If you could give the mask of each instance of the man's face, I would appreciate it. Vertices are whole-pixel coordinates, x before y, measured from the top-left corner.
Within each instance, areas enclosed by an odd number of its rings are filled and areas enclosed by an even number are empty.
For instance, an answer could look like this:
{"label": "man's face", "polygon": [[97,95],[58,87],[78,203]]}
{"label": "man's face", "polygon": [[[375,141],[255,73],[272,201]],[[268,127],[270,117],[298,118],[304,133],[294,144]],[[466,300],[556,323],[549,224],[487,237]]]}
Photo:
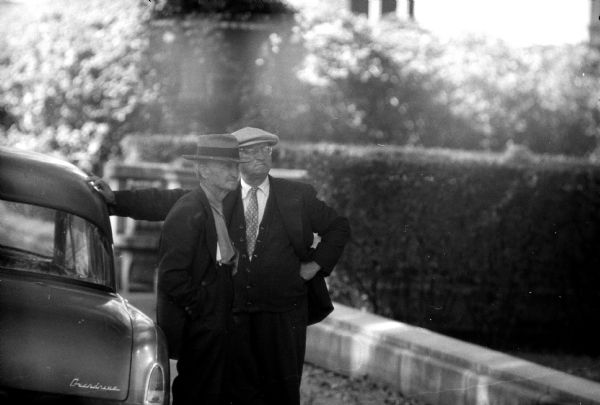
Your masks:
{"label": "man's face", "polygon": [[272,146],[267,143],[259,143],[261,144],[256,144],[239,148],[240,157],[244,159],[250,159],[249,162],[240,164],[240,170],[244,178],[263,178],[267,176],[272,166],[272,159],[271,155],[272,151]]}
{"label": "man's face", "polygon": [[239,176],[238,164],[233,162],[211,160],[207,160],[201,164],[200,170],[208,185],[216,190],[228,192],[237,188]]}

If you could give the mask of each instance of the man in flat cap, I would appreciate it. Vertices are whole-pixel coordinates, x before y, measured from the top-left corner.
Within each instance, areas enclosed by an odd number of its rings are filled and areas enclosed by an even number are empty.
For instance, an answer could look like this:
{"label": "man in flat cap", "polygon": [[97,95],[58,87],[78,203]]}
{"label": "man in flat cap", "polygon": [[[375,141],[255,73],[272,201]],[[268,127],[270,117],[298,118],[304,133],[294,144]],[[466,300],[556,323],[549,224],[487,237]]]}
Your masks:
{"label": "man in flat cap", "polygon": [[236,268],[238,256],[229,236],[223,215],[222,201],[229,192],[237,188],[239,176],[238,166],[240,162],[237,141],[230,133],[200,136],[196,155],[183,155],[187,159],[194,160],[199,186],[183,196],[173,205],[165,219],[161,235],[159,251],[157,309],[157,320],[166,335],[171,358],[178,358],[177,368],[178,374],[173,384],[173,404],[228,404],[228,364],[230,357],[231,304],[233,297],[233,284],[232,275]]}
{"label": "man in flat cap", "polygon": [[[241,158],[251,160],[240,165],[242,177],[238,190],[226,197],[226,215],[230,218],[229,231],[240,251],[239,271],[234,279],[234,351],[236,355],[234,381],[234,398],[243,399],[236,403],[296,404],[300,402],[299,390],[304,360],[307,324],[321,320],[332,308],[309,320],[307,309],[307,292],[318,292],[326,307],[330,303],[323,277],[329,275],[337,262],[349,237],[349,222],[316,197],[316,192],[309,184],[270,177],[272,146],[278,142],[278,136],[256,128],[246,127],[233,133],[239,143]],[[314,232],[322,238],[316,249],[312,249]],[[314,283],[317,288],[310,288],[308,283]]]}
{"label": "man in flat cap", "polygon": [[[299,390],[304,360],[307,325],[320,321],[333,309],[324,280],[331,272],[341,255],[350,234],[349,222],[316,197],[316,193],[311,185],[270,176],[272,147],[278,142],[278,136],[260,129],[247,127],[233,133],[239,144],[240,157],[247,161],[240,164],[241,180],[237,188],[225,197],[223,210],[232,242],[240,254],[237,271],[234,277],[234,303],[232,394],[234,404],[300,404]],[[115,192],[107,195],[109,201],[113,200],[112,212],[117,215],[149,220],[160,220],[173,202],[186,193],[185,190],[148,190]],[[322,238],[316,248],[312,248],[314,232]]]}

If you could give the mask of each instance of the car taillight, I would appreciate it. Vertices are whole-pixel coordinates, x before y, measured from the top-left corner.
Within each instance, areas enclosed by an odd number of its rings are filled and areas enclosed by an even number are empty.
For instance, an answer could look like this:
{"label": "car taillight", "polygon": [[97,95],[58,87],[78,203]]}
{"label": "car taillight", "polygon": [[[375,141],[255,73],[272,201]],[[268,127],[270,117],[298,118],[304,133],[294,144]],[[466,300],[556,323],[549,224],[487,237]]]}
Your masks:
{"label": "car taillight", "polygon": [[148,405],[159,404],[163,405],[165,397],[165,388],[164,373],[161,365],[155,364],[152,369],[147,382],[146,387],[144,404]]}

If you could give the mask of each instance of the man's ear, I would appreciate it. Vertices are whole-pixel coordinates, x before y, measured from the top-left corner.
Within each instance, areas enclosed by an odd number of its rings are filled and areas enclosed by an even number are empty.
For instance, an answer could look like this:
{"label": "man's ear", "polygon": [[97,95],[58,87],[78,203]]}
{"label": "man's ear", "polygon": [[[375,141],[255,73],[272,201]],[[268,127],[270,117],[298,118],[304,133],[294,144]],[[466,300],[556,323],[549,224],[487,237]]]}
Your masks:
{"label": "man's ear", "polygon": [[197,162],[195,165],[196,173],[199,179],[203,179],[207,178],[208,174],[207,172],[209,169],[207,165],[202,163],[203,162]]}

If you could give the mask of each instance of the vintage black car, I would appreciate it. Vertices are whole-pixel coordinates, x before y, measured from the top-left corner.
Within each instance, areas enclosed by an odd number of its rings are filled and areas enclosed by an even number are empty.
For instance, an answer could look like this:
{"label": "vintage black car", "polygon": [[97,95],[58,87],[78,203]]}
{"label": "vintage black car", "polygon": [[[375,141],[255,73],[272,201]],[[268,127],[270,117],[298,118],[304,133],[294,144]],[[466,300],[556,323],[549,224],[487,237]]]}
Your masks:
{"label": "vintage black car", "polygon": [[117,293],[109,214],[101,196],[93,189],[86,174],[71,164],[44,155],[0,147],[0,403],[78,403],[169,404],[169,363],[164,335],[150,318],[130,304]]}

